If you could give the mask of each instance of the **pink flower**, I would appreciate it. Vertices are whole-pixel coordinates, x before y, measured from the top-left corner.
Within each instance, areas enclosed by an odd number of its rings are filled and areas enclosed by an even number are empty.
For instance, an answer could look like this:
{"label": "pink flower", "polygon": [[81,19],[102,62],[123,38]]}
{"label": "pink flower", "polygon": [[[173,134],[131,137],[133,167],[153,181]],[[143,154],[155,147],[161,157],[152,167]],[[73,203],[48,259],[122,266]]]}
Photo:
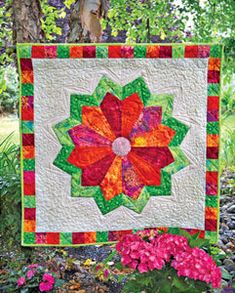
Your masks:
{"label": "pink flower", "polygon": [[51,274],[45,273],[44,272],[43,279],[43,283],[42,281],[39,285],[39,290],[42,292],[44,292],[52,290],[55,282],[54,278]]}
{"label": "pink flower", "polygon": [[43,276],[43,280],[44,282],[48,282],[52,284],[53,286],[55,282],[54,280],[54,277],[50,274],[45,273]]}
{"label": "pink flower", "polygon": [[137,269],[141,274],[155,269],[159,270],[163,268],[166,262],[171,262],[171,266],[175,268],[177,271],[178,276],[190,277],[191,279],[203,281],[207,283],[211,283],[214,288],[219,288],[221,284],[221,272],[211,257],[204,251],[196,247],[192,249],[189,245],[186,237],[169,234],[163,234],[161,235],[157,234],[156,230],[143,230],[136,234],[126,235],[122,240],[117,243],[116,248],[120,255],[122,264],[133,269]]}
{"label": "pink flower", "polygon": [[109,274],[109,272],[106,268],[106,270],[104,270],[104,277],[107,278],[108,278]]}
{"label": "pink flower", "polygon": [[30,279],[35,275],[35,271],[30,269],[30,270],[27,271],[26,275],[28,279]]}
{"label": "pink flower", "polygon": [[148,271],[148,267],[147,264],[141,263],[138,267],[138,269],[140,273],[144,273]]}
{"label": "pink flower", "polygon": [[24,285],[26,281],[25,277],[20,277],[17,281],[17,285],[20,287]]}
{"label": "pink flower", "polygon": [[133,260],[135,261],[131,261],[128,265],[130,268],[135,269],[137,268],[138,262],[137,260]]}
{"label": "pink flower", "polygon": [[149,270],[157,269],[161,269],[165,264],[165,263],[162,257],[157,255],[158,252],[151,243],[145,241],[137,234],[133,235],[127,235],[123,240],[118,243],[116,247],[122,257],[121,258],[122,264],[131,267],[129,268],[138,269],[142,273],[146,272]]}
{"label": "pink flower", "polygon": [[39,288],[40,292],[44,292],[51,291],[53,288],[53,284],[49,282],[42,282],[39,284]]}
{"label": "pink flower", "polygon": [[161,256],[165,261],[169,262],[172,256],[176,256],[179,252],[187,250],[189,246],[188,245],[188,241],[186,237],[169,234],[164,234],[163,235],[159,235],[159,236],[154,238],[151,242],[158,251]]}
{"label": "pink flower", "polygon": [[101,269],[101,265],[97,265],[96,267],[96,271],[99,271]]}
{"label": "pink flower", "polygon": [[211,283],[213,288],[219,288],[221,284],[221,272],[214,261],[211,256],[209,256],[206,252],[202,250],[197,247],[193,248],[190,248],[186,251],[180,253],[176,255],[174,260],[172,261],[171,266],[175,268],[178,272],[178,276],[183,276],[191,278],[197,280],[203,281],[207,283]]}

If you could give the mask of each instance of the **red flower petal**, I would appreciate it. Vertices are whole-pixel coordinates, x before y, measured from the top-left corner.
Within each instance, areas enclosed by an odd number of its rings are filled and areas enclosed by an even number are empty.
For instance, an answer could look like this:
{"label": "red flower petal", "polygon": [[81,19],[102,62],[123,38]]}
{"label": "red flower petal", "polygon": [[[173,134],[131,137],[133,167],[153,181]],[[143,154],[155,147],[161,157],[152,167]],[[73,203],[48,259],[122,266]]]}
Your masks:
{"label": "red flower petal", "polygon": [[86,126],[82,125],[79,125],[74,127],[70,130],[68,132],[75,145],[82,146],[87,146],[85,147],[94,146],[111,146],[111,141],[104,137],[99,134],[93,130]]}
{"label": "red flower petal", "polygon": [[112,153],[110,154],[98,161],[93,164],[90,165],[82,170],[82,186],[96,186],[100,184],[105,176],[112,163],[115,158],[115,154]]}
{"label": "red flower petal", "polygon": [[112,153],[112,148],[110,147],[85,147],[75,146],[74,150],[71,153],[67,160],[70,163],[78,167],[79,168],[83,168],[92,164],[96,162],[105,157],[111,153]]}
{"label": "red flower petal", "polygon": [[102,102],[100,106],[101,109],[110,125],[113,131],[116,135],[117,136],[121,136],[121,102],[117,97],[110,93],[107,93]]}
{"label": "red flower petal", "polygon": [[155,167],[154,168],[160,169],[163,168],[168,165],[174,162],[174,158],[171,153],[168,147],[132,147],[131,153],[132,152],[136,155],[144,160],[150,164],[151,164]]}
{"label": "red flower petal", "polygon": [[110,200],[111,199],[122,192],[122,161],[121,157],[118,156],[117,155],[112,164],[108,170],[100,186],[102,190],[104,196],[106,200]]}
{"label": "red flower petal", "polygon": [[137,174],[141,179],[142,182],[146,185],[150,185],[159,186],[161,183],[161,176],[160,169],[156,169],[152,164],[146,161],[142,158],[136,155],[134,152],[130,152],[128,155],[128,160],[132,163]]}
{"label": "red flower petal", "polygon": [[82,124],[92,129],[96,132],[105,137],[111,140],[111,141],[115,139],[115,136],[109,124],[102,111],[99,107],[87,106],[83,106],[82,109]]}
{"label": "red flower petal", "polygon": [[122,112],[122,136],[126,137],[127,136],[128,136],[135,122],[136,122],[140,115],[144,107],[144,106],[137,93],[135,93],[133,94],[122,101],[122,104],[121,108]]}

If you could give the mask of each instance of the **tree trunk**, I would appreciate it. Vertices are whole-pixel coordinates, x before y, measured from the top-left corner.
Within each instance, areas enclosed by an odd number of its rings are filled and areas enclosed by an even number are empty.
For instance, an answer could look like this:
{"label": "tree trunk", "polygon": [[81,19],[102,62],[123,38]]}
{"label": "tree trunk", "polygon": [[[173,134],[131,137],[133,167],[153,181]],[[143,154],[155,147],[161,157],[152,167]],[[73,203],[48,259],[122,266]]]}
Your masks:
{"label": "tree trunk", "polygon": [[42,14],[40,2],[39,0],[13,0],[12,4],[13,16],[13,37],[14,43],[37,42],[42,41],[43,37],[43,32],[41,28],[40,17],[41,19]]}
{"label": "tree trunk", "polygon": [[87,43],[91,42],[90,38],[88,33],[85,34],[84,30],[81,23],[80,14],[80,0],[77,0],[73,8],[72,12],[69,19],[69,26],[68,43],[76,43],[78,42],[83,43]]}
{"label": "tree trunk", "polygon": [[106,19],[109,4],[109,0],[77,0],[75,4],[71,14],[69,22],[70,32],[68,36],[68,42],[71,43],[78,43],[76,42],[85,43],[95,42],[97,43],[101,41],[102,30],[100,21],[102,17]]}

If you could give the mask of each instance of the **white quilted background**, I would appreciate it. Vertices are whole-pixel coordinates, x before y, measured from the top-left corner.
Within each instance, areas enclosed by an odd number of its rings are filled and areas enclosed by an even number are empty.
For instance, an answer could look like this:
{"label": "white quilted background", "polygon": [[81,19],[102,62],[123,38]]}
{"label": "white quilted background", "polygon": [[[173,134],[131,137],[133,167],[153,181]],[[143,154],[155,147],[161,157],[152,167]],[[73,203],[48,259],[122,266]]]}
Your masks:
{"label": "white quilted background", "polygon": [[[207,89],[207,59],[67,59],[33,59],[34,75],[35,106],[36,162],[36,232],[68,232],[91,231],[121,230],[145,227],[170,226],[189,228],[204,229],[205,174],[206,166],[206,111]],[[182,143],[181,148],[191,162],[189,166],[172,176],[172,196],[152,197],[151,198],[140,215],[124,207],[119,208],[103,216],[93,198],[75,198],[70,196],[70,175],[54,166],[53,162],[61,147],[53,131],[51,126],[70,116],[69,110],[71,93],[92,94],[103,74],[122,86],[138,77],[143,76],[152,94],[169,93],[175,95],[173,116],[190,127],[189,132]]]}

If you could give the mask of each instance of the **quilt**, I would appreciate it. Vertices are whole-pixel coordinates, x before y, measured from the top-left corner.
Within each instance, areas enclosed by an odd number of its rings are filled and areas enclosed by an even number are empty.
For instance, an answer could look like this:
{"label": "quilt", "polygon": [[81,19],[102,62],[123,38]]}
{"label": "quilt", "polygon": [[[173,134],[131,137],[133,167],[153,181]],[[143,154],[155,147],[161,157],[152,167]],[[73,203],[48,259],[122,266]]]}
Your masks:
{"label": "quilt", "polygon": [[219,220],[219,157],[220,77],[222,53],[222,46],[217,44],[142,44],[134,45],[112,44],[18,44],[17,49],[20,77],[20,118],[22,193],[22,246],[50,245],[59,246],[74,246],[117,242],[123,235],[144,229],[152,228],[176,234],[182,229],[216,243]]}

